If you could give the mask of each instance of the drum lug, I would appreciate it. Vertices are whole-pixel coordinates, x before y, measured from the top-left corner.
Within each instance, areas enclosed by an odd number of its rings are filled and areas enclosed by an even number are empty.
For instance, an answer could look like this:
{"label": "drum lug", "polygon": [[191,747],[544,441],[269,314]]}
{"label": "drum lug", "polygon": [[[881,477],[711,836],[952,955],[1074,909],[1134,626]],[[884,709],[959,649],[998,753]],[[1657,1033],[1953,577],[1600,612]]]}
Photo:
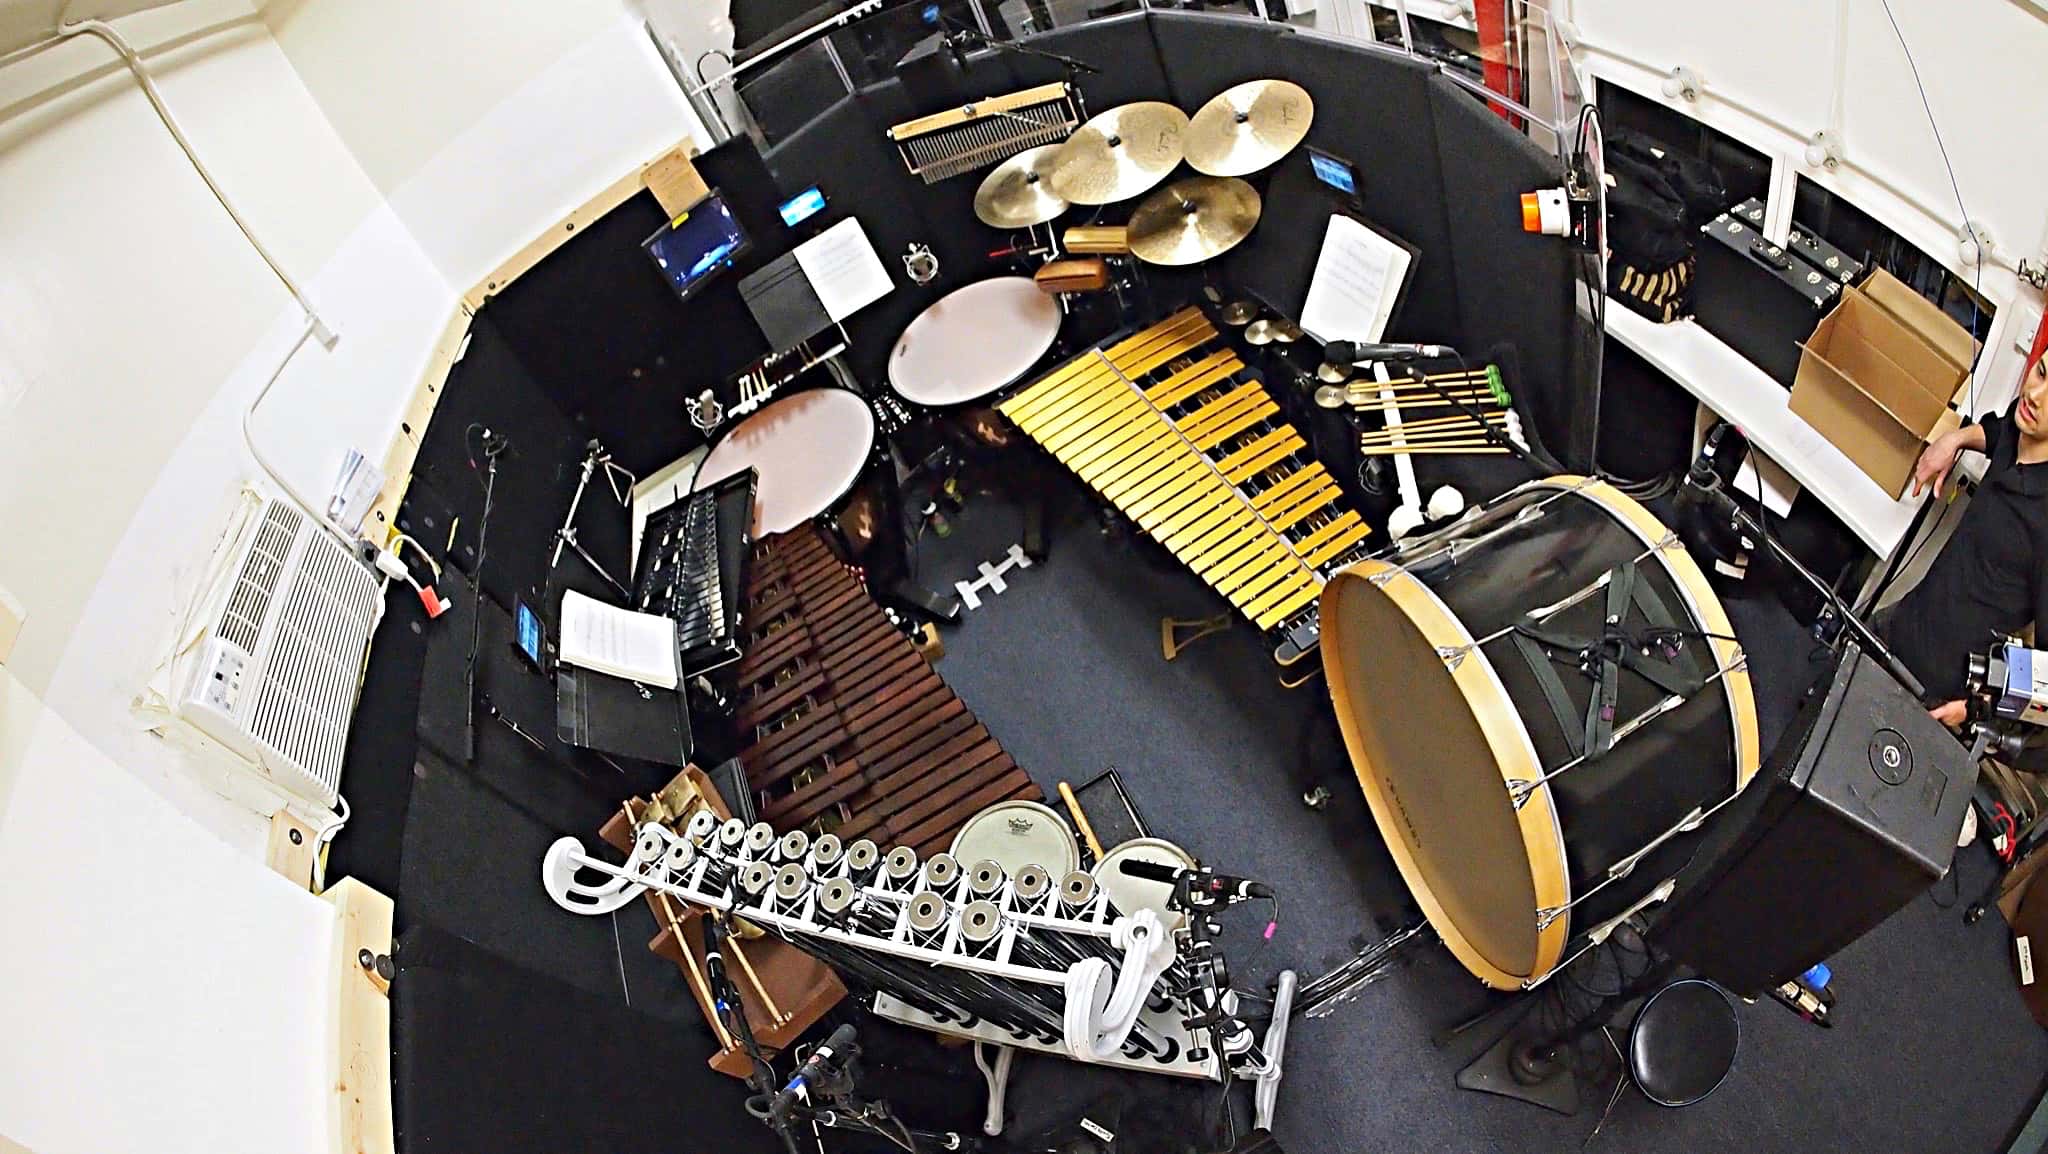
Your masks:
{"label": "drum lug", "polygon": [[1395,566],[1370,575],[1367,579],[1374,587],[1383,587],[1391,581],[1394,576],[1404,571]]}
{"label": "drum lug", "polygon": [[1448,670],[1455,671],[1470,650],[1470,646],[1438,646],[1435,653],[1445,664]]}
{"label": "drum lug", "polygon": [[1675,532],[1669,530],[1655,543],[1655,548],[1661,550],[1669,550],[1681,548],[1681,542]]}
{"label": "drum lug", "polygon": [[1539,932],[1546,931],[1560,917],[1569,910],[1569,906],[1560,906],[1558,907],[1546,907],[1537,909],[1537,928]]}
{"label": "drum lug", "polygon": [[1541,783],[1522,779],[1512,779],[1508,782],[1513,808],[1518,811],[1523,808],[1533,795],[1537,787]]}

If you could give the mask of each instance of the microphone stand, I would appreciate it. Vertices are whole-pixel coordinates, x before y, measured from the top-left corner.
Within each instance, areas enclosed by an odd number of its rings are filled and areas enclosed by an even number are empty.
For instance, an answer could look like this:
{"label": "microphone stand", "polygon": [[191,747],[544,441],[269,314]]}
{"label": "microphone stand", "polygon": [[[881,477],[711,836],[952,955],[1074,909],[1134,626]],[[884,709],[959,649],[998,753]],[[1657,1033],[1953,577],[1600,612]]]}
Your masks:
{"label": "microphone stand", "polygon": [[471,610],[472,626],[465,668],[466,701],[465,706],[465,738],[468,758],[473,760],[476,750],[476,739],[474,722],[476,699],[476,667],[479,654],[483,591],[483,581],[488,525],[493,506],[495,478],[499,456],[510,447],[509,441],[491,434],[486,430],[484,453],[487,462],[484,503],[478,526],[477,563],[473,576],[474,582]]}
{"label": "microphone stand", "polygon": [[1696,468],[1688,474],[1687,483],[1700,491],[1729,522],[1730,526],[1763,543],[1775,557],[1821,594],[1866,651],[1875,657],[1916,699],[1925,697],[1925,687],[1897,656],[1841,598],[1833,588],[1805,566],[1722,487],[1721,477],[1711,471]]}

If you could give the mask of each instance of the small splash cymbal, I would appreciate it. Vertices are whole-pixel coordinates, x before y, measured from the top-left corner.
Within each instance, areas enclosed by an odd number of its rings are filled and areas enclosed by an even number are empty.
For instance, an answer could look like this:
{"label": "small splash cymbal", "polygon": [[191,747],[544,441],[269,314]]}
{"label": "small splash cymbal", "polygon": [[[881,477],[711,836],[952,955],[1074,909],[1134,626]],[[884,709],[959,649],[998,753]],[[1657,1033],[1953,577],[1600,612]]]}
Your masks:
{"label": "small splash cymbal", "polygon": [[1260,319],[1249,324],[1245,329],[1244,338],[1250,345],[1261,346],[1273,343],[1277,340],[1275,322],[1269,319]]}
{"label": "small splash cymbal", "polygon": [[1250,322],[1257,316],[1258,308],[1255,302],[1247,300],[1237,300],[1223,305],[1220,311],[1220,318],[1226,325],[1241,326]]}
{"label": "small splash cymbal", "polygon": [[1316,374],[1317,379],[1329,385],[1341,385],[1348,381],[1352,375],[1351,366],[1325,362],[1317,367]]}
{"label": "small splash cymbal", "polygon": [[1349,403],[1348,392],[1343,386],[1334,384],[1325,384],[1316,388],[1313,395],[1314,403],[1320,407],[1328,409],[1338,409],[1346,407]]}
{"label": "small splash cymbal", "polygon": [[1178,180],[1145,199],[1131,215],[1127,230],[1133,255],[1149,264],[1174,266],[1198,263],[1224,253],[1249,236],[1258,221],[1262,205],[1258,191],[1241,179],[1200,176]]}
{"label": "small splash cymbal", "polygon": [[1220,93],[1201,108],[1190,121],[1185,140],[1186,160],[1195,171],[1214,176],[1243,176],[1262,170],[1281,159],[1304,139],[1313,120],[1314,104],[1306,89],[1286,80],[1264,79],[1241,83]]}
{"label": "small splash cymbal", "polygon": [[975,214],[983,223],[995,228],[1009,229],[1029,227],[1055,219],[1069,207],[1068,202],[1053,192],[1050,183],[1053,159],[1061,145],[1051,144],[1028,149],[1011,157],[987,174],[977,190],[973,202]]}
{"label": "small splash cymbal", "polygon": [[1293,321],[1282,318],[1277,320],[1275,333],[1276,339],[1283,343],[1292,343],[1299,340],[1304,334],[1303,330]]}
{"label": "small splash cymbal", "polygon": [[1188,121],[1186,114],[1171,104],[1151,100],[1122,105],[1095,115],[1060,145],[1052,163],[1050,183],[1054,192],[1073,204],[1102,205],[1143,194],[1164,179],[1183,159],[1183,137]]}

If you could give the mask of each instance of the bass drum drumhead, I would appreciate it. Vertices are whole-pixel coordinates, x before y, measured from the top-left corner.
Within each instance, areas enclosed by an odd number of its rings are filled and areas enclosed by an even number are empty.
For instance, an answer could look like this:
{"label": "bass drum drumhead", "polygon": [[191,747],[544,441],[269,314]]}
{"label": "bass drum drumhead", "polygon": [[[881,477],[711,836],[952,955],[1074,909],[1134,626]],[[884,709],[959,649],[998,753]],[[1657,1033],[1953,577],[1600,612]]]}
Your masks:
{"label": "bass drum drumhead", "polygon": [[[1361,787],[1398,867],[1429,920],[1461,963],[1489,986],[1511,990],[1541,979],[1561,963],[1573,933],[1628,909],[1668,876],[1669,854],[1690,852],[1674,838],[1623,880],[1595,895],[1606,869],[1682,820],[1691,809],[1723,800],[1753,776],[1758,760],[1754,705],[1730,624],[1700,571],[1650,512],[1605,484],[1560,476],[1516,490],[1443,535],[1462,544],[1454,558],[1429,539],[1395,559],[1363,561],[1335,575],[1321,595],[1322,655],[1333,702]],[[1617,740],[1609,751],[1533,788],[1517,809],[1510,783],[1534,783],[1573,758],[1559,746],[1564,729],[1518,658],[1515,638],[1492,635],[1540,610],[1553,628],[1571,614],[1598,622],[1605,609],[1597,595],[1558,610],[1618,563],[1633,560],[1639,584],[1654,586],[1691,636],[1689,656],[1706,681],[1683,704]],[[1642,684],[1617,709],[1616,728],[1643,711]],[[1565,712],[1582,721],[1582,701]]]}
{"label": "bass drum drumhead", "polygon": [[970,868],[976,863],[988,859],[1001,865],[1006,875],[1014,877],[1024,865],[1043,866],[1055,880],[1079,868],[1080,858],[1078,843],[1056,811],[1041,803],[1019,799],[996,804],[971,816],[954,837],[949,852],[963,867]]}
{"label": "bass drum drumhead", "polygon": [[1197,869],[1197,861],[1181,847],[1162,839],[1146,837],[1129,840],[1109,849],[1092,872],[1098,887],[1109,896],[1111,903],[1123,915],[1133,914],[1142,909],[1154,910],[1168,931],[1177,931],[1188,923],[1188,911],[1170,909],[1168,904],[1174,888],[1171,884],[1132,876],[1122,872],[1118,864],[1127,860],[1151,862],[1181,869]]}

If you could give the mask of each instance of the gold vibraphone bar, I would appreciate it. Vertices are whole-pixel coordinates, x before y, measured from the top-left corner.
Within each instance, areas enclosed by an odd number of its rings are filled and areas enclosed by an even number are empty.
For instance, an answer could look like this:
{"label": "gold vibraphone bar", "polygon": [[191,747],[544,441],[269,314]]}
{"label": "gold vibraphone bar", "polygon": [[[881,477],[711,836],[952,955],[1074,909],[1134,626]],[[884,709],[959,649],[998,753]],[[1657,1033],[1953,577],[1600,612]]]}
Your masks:
{"label": "gold vibraphone bar", "polygon": [[1220,593],[1253,623],[1277,636],[1276,659],[1288,665],[1313,649],[1318,636],[1317,598],[1328,574],[1359,556],[1370,530],[1356,512],[1344,507],[1340,489],[1259,382],[1201,311],[1191,307],[1105,349],[1096,349],[1068,361],[999,406],[1009,419]]}

